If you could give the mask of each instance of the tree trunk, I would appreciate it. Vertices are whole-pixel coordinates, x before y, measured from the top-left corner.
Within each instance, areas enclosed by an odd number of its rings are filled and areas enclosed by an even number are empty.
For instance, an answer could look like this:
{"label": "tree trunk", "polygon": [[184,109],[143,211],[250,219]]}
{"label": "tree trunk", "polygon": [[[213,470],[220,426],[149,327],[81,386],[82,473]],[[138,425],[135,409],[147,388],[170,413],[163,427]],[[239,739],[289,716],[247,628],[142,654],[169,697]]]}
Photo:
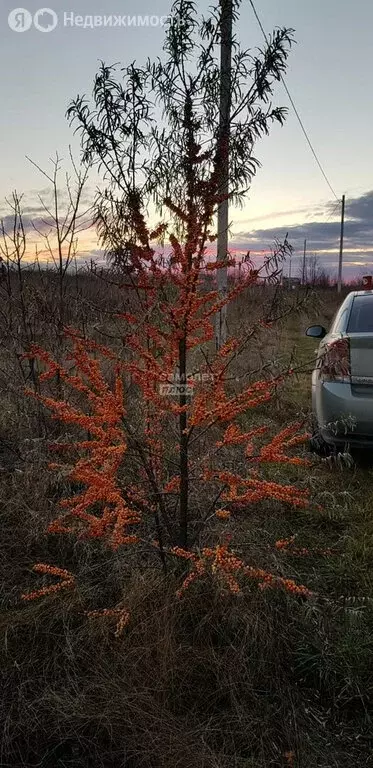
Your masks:
{"label": "tree trunk", "polygon": [[[188,461],[188,435],[186,434],[187,424],[187,416],[186,412],[182,412],[179,418],[180,440],[180,503],[179,526],[179,546],[185,549],[188,545]],[[180,379],[178,383],[180,387],[179,394],[179,402],[180,406],[185,406],[187,402],[186,389],[187,382],[186,369],[186,335],[185,333],[179,344],[179,371]]]}

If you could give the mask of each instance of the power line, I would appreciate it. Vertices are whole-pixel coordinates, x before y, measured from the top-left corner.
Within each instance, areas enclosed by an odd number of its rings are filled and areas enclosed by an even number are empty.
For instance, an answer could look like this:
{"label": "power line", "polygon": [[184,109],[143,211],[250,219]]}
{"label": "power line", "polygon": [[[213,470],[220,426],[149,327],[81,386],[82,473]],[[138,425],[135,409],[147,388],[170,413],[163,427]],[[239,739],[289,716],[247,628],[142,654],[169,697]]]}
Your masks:
{"label": "power line", "polygon": [[[308,135],[299,113],[292,98],[288,88],[282,76],[279,76],[284,87],[290,102],[297,118],[302,131],[317,164],[328,186],[335,198],[339,201],[339,199],[332,186],[323,168],[314,148]],[[268,37],[264,29],[255,7],[253,0],[249,0],[251,6],[259,26],[266,42],[269,45]]]}

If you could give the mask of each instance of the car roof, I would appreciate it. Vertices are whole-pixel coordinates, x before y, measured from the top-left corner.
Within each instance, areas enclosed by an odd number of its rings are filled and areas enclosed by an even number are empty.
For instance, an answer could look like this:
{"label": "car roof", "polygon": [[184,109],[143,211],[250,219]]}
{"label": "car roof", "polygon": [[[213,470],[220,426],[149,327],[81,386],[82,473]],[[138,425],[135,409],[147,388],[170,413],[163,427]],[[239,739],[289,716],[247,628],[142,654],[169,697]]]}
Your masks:
{"label": "car roof", "polygon": [[355,299],[355,297],[368,295],[373,296],[373,290],[361,290],[359,291],[354,291],[349,294],[347,295],[349,296],[353,296]]}

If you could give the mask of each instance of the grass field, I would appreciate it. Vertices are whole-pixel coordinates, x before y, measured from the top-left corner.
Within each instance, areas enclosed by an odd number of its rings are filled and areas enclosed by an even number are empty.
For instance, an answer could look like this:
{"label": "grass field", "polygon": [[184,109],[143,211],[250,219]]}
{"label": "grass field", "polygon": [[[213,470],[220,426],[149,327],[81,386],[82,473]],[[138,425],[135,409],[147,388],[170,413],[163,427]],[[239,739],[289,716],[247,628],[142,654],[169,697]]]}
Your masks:
{"label": "grass field", "polygon": [[[1,411],[0,416],[1,584],[0,644],[2,684],[0,765],[4,768],[77,768],[81,766],[105,768],[350,768],[373,767],[373,470],[316,458],[311,468],[277,465],[271,471],[271,478],[311,489],[314,504],[308,509],[292,509],[270,502],[237,514],[226,526],[234,537],[234,550],[246,561],[306,584],[315,596],[304,602],[280,592],[262,592],[249,584],[242,597],[220,596],[210,582],[195,584],[180,602],[175,597],[176,573],[166,575],[149,562],[142,569],[122,552],[108,553],[99,542],[87,543],[46,535],[45,529],[64,490],[62,480],[47,471],[49,434],[43,433],[37,408],[23,397],[16,341],[4,332],[0,352]],[[239,366],[252,370],[265,358],[280,370],[291,360],[298,372],[254,418],[279,427],[310,415],[310,374],[316,343],[304,336],[304,330],[312,321],[328,324],[339,302],[332,291],[311,294],[301,306],[281,319],[248,353]],[[37,561],[58,563],[80,573],[83,588],[78,597],[67,593],[24,604],[19,596],[36,582],[31,567]],[[87,621],[82,612],[97,595],[102,607],[120,600],[125,594],[132,620],[122,638],[115,639],[109,625]],[[276,541],[295,535],[297,545],[311,550],[309,556],[287,555],[273,548]],[[86,326],[96,332],[98,322],[108,330],[103,296],[101,315],[90,316],[87,308],[98,299],[92,294],[86,304]],[[231,326],[251,317],[255,305],[242,303],[230,316]],[[35,308],[33,318],[42,336],[44,325]],[[74,313],[84,305],[77,301]]]}

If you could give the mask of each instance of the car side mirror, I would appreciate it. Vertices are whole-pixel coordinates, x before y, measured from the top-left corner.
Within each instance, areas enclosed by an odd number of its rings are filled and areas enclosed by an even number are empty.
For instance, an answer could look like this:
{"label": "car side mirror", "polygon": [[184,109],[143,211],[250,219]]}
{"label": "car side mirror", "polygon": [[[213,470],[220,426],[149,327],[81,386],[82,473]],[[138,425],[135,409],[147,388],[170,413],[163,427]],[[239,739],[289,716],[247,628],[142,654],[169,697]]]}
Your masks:
{"label": "car side mirror", "polygon": [[308,327],[306,331],[306,336],[308,336],[313,338],[317,338],[321,339],[325,337],[327,333],[326,329],[323,326],[319,325],[314,325],[309,327]]}

